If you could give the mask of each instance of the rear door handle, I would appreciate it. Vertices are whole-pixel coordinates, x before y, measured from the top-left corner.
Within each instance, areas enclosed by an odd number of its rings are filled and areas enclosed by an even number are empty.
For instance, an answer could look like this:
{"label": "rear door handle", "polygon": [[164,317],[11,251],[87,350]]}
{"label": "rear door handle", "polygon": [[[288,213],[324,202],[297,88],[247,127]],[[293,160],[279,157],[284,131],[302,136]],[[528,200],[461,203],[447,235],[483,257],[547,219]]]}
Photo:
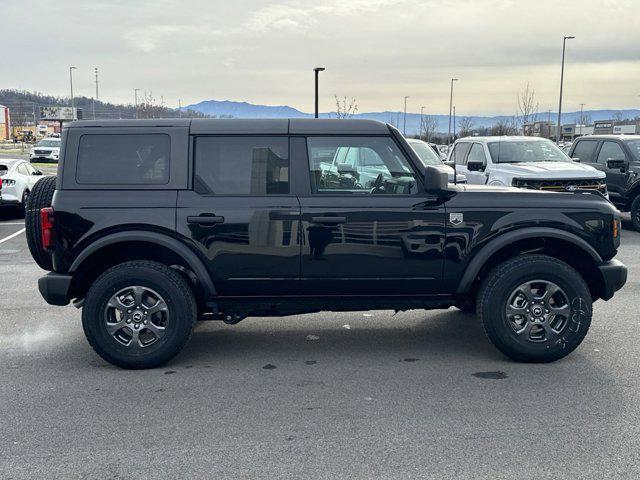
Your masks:
{"label": "rear door handle", "polygon": [[346,217],[330,216],[316,216],[311,219],[313,223],[328,224],[339,224],[346,223]]}
{"label": "rear door handle", "polygon": [[187,216],[187,223],[192,224],[207,225],[211,225],[224,223],[224,216],[206,215],[199,215],[197,216]]}

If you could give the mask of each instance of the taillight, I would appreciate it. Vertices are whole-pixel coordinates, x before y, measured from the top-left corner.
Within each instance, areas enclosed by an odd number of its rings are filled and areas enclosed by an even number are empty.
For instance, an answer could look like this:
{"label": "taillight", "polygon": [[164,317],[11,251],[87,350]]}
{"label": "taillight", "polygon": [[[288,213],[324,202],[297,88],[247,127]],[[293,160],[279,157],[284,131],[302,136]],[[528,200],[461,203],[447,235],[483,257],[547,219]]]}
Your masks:
{"label": "taillight", "polygon": [[48,251],[52,251],[54,246],[53,228],[54,224],[54,211],[52,207],[48,207],[40,209],[41,229],[41,239],[43,248]]}
{"label": "taillight", "polygon": [[0,190],[2,187],[2,178],[0,178]]}

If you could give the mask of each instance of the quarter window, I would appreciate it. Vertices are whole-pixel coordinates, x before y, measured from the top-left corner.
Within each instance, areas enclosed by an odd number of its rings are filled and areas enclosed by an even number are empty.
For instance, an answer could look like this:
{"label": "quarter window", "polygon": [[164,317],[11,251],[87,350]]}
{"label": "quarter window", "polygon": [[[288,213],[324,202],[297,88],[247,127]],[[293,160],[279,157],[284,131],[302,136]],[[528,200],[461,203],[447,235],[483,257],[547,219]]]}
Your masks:
{"label": "quarter window", "polygon": [[417,192],[416,178],[408,160],[390,137],[309,137],[307,141],[312,193],[387,194],[412,194]]}
{"label": "quarter window", "polygon": [[625,160],[625,156],[624,152],[621,147],[618,143],[609,141],[605,141],[602,146],[598,155],[597,159],[597,163],[605,164],[608,159]]}
{"label": "quarter window", "polygon": [[289,194],[289,157],[287,137],[238,137],[197,137],[195,144],[195,177],[194,188],[197,193],[209,195],[256,195]]}
{"label": "quarter window", "polygon": [[170,136],[165,134],[86,134],[80,138],[76,175],[76,179],[79,184],[110,185],[163,185],[168,183],[169,179],[170,149]]}

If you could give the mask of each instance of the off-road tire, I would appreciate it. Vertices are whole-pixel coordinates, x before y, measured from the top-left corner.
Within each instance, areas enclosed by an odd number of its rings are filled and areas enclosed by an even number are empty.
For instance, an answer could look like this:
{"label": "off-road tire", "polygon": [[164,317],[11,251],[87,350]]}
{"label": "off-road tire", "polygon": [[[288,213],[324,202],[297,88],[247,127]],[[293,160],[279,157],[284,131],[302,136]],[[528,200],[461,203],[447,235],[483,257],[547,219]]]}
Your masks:
{"label": "off-road tire", "polygon": [[637,195],[634,199],[631,204],[630,210],[630,214],[631,220],[633,227],[636,231],[640,231],[640,195]]}
{"label": "off-road tire", "polygon": [[[489,339],[497,349],[515,361],[533,363],[542,363],[551,362],[565,357],[580,345],[587,333],[590,326],[592,314],[592,299],[588,288],[580,274],[569,265],[555,258],[542,255],[526,255],[511,259],[495,267],[483,281],[478,294],[478,316]],[[566,326],[554,341],[533,342],[517,334],[510,324],[506,312],[506,307],[512,294],[521,284],[536,280],[552,282],[563,290],[567,298],[567,302],[571,309]]]}
{"label": "off-road tire", "polygon": [[36,263],[44,270],[53,270],[52,255],[43,248],[41,241],[41,228],[40,209],[52,206],[51,205],[55,190],[56,176],[49,176],[38,180],[29,194],[25,207],[25,231],[28,247],[31,254]]}
{"label": "off-road tire", "polygon": [[[179,353],[190,338],[193,326],[197,318],[197,303],[190,285],[178,272],[161,263],[150,261],[131,261],[114,266],[98,277],[87,293],[82,312],[82,323],[85,334],[94,351],[108,362],[125,369],[142,369],[158,367],[171,359]],[[164,336],[156,343],[147,347],[134,349],[123,345],[107,332],[105,316],[107,305],[112,296],[122,289],[136,285],[152,289],[164,299],[168,307],[169,319]]]}

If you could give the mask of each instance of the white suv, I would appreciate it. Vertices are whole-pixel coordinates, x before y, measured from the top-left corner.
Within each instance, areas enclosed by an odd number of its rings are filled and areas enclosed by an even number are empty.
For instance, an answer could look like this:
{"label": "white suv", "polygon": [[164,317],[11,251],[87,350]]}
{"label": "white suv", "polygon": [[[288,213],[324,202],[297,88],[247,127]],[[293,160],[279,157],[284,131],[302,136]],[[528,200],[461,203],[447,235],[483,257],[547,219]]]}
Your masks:
{"label": "white suv", "polygon": [[0,206],[7,205],[12,205],[24,208],[30,192],[37,181],[42,177],[43,173],[32,166],[28,161],[19,159],[0,159]]}
{"label": "white suv", "polygon": [[594,168],[574,162],[551,141],[543,138],[523,136],[465,137],[456,141],[449,155],[449,164],[455,164],[456,171],[465,175],[469,184],[512,186],[522,188],[553,191],[573,191],[579,189],[596,190],[607,196],[605,173]]}
{"label": "white suv", "polygon": [[50,161],[57,162],[59,158],[61,142],[61,138],[45,138],[37,143],[30,151],[30,160],[33,161]]}

